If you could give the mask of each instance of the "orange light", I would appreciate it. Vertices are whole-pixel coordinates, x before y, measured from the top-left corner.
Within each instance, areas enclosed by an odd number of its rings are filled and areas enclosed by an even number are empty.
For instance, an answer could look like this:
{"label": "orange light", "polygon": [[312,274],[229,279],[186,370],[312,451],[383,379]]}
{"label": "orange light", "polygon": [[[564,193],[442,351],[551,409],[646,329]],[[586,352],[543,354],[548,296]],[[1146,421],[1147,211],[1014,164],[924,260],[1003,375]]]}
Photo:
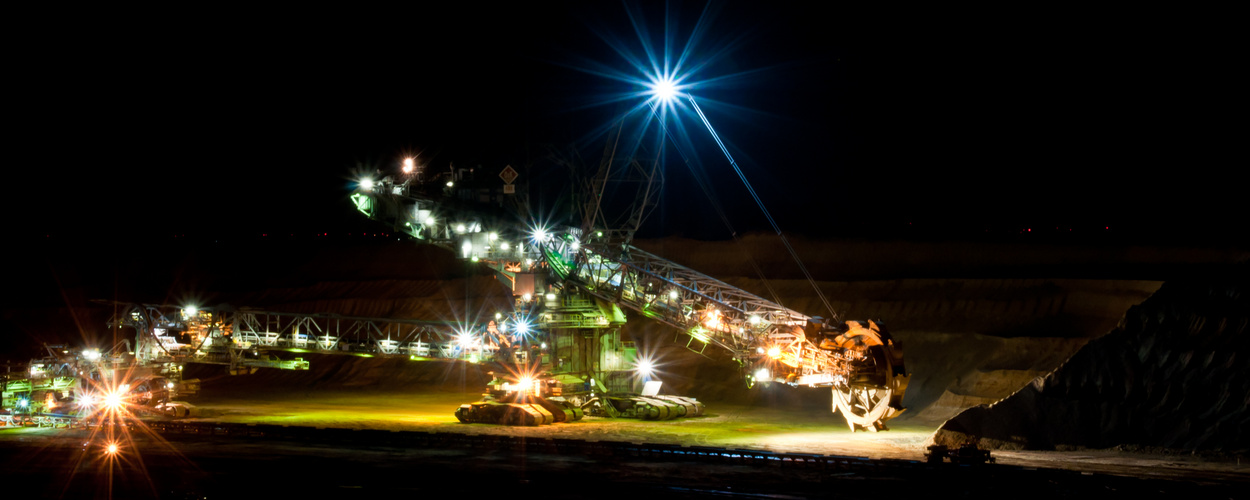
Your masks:
{"label": "orange light", "polygon": [[720,317],[720,311],[716,309],[709,309],[704,314],[704,319],[703,323],[706,328],[714,330],[721,330],[724,326]]}
{"label": "orange light", "polygon": [[104,404],[108,409],[115,410],[121,408],[123,403],[121,395],[117,390],[106,395],[104,399]]}

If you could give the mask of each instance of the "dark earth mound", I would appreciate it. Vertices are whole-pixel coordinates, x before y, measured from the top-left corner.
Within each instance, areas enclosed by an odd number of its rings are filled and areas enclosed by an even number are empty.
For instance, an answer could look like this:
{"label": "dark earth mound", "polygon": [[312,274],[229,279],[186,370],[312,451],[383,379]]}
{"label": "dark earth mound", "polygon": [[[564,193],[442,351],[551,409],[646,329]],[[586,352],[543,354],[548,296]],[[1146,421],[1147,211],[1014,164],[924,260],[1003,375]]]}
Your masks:
{"label": "dark earth mound", "polygon": [[1250,352],[1250,288],[1245,265],[1221,279],[1170,281],[1142,304],[1132,307],[1116,330],[1089,343],[1053,373],[1035,380],[1008,398],[991,405],[974,407],[945,423],[934,437],[935,442],[952,445],[975,439],[982,447],[1002,449],[1158,448],[1243,455],[1250,450],[1250,383],[1246,362]]}

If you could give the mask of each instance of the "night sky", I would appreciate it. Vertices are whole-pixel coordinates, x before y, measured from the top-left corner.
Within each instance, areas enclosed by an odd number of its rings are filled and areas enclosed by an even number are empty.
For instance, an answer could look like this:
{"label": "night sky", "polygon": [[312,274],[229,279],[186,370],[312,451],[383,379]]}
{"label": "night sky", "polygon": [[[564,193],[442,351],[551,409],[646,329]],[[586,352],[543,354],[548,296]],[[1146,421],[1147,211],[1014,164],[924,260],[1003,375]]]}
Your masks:
{"label": "night sky", "polygon": [[[638,77],[612,44],[643,54],[630,14],[658,49],[667,28],[680,51],[703,18],[689,60],[705,62],[690,81],[717,80],[691,89],[783,230],[815,237],[943,235],[1113,228],[1121,233],[1195,241],[1239,239],[1247,228],[1235,171],[1244,169],[1244,155],[1232,153],[1236,128],[1235,64],[1219,55],[1231,46],[1231,32],[1208,24],[1213,17],[1164,12],[1084,11],[861,12],[799,3],[718,2],[706,9],[703,3],[528,2],[351,14],[332,11],[61,13],[24,22],[6,65],[9,172],[6,219],[19,237],[76,234],[196,235],[344,231],[359,223],[345,204],[353,166],[395,169],[402,154],[417,152],[429,168],[527,166],[535,179],[565,176],[542,158],[551,146],[579,145],[593,165],[606,138],[587,133],[611,122],[636,101],[602,104],[606,99],[641,88],[586,71],[601,65]],[[649,228],[652,234],[726,237],[675,150],[669,153],[665,203]],[[686,153],[698,159],[738,231],[769,229],[713,142],[683,115],[694,141]],[[553,204],[558,192],[536,200]]]}

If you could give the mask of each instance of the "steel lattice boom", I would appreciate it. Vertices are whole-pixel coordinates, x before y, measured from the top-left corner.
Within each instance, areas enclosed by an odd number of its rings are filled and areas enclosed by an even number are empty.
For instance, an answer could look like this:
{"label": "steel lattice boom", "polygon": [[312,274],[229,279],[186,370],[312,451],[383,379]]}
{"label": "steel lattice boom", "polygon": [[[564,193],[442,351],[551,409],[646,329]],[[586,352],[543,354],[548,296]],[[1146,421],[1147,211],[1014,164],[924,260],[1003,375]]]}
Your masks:
{"label": "steel lattice boom", "polygon": [[[439,203],[436,198],[408,195],[408,181],[397,184],[388,178],[354,194],[359,209],[364,198],[371,210],[360,211],[416,238],[452,249],[465,259],[482,262],[508,280],[522,305],[544,291],[536,278],[523,290],[521,276],[550,275],[547,294],[582,292],[680,329],[688,337],[687,346],[702,354],[708,345],[727,351],[744,367],[748,380],[833,387],[834,410],[843,413],[852,428],[885,429],[884,422],[902,411],[902,396],[909,378],[904,370],[901,348],[877,322],[846,321],[842,324],[828,324],[821,318],[805,315],[694,270],[630,245],[633,232],[595,226],[596,214],[584,228],[544,228],[536,224],[511,226],[501,224],[489,231],[478,222],[484,219],[466,207]],[[538,328],[560,326],[539,324]],[[379,212],[393,217],[378,217]]]}

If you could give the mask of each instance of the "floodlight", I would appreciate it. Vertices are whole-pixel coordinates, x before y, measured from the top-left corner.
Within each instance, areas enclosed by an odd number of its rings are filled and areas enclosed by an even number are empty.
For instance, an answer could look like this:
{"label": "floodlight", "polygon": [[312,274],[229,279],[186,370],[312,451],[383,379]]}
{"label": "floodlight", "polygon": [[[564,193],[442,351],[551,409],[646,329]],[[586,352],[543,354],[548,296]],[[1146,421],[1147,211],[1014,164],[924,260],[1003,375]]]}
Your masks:
{"label": "floodlight", "polygon": [[643,376],[649,376],[653,374],[654,367],[653,363],[649,360],[645,359],[639,359],[636,364],[635,368],[638,375]]}
{"label": "floodlight", "polygon": [[539,243],[547,241],[550,237],[549,233],[543,228],[538,228],[533,232],[532,237],[534,241]]}
{"label": "floodlight", "polygon": [[676,100],[678,93],[678,87],[671,77],[665,77],[659,78],[650,85],[650,92],[659,102],[670,102]]}

